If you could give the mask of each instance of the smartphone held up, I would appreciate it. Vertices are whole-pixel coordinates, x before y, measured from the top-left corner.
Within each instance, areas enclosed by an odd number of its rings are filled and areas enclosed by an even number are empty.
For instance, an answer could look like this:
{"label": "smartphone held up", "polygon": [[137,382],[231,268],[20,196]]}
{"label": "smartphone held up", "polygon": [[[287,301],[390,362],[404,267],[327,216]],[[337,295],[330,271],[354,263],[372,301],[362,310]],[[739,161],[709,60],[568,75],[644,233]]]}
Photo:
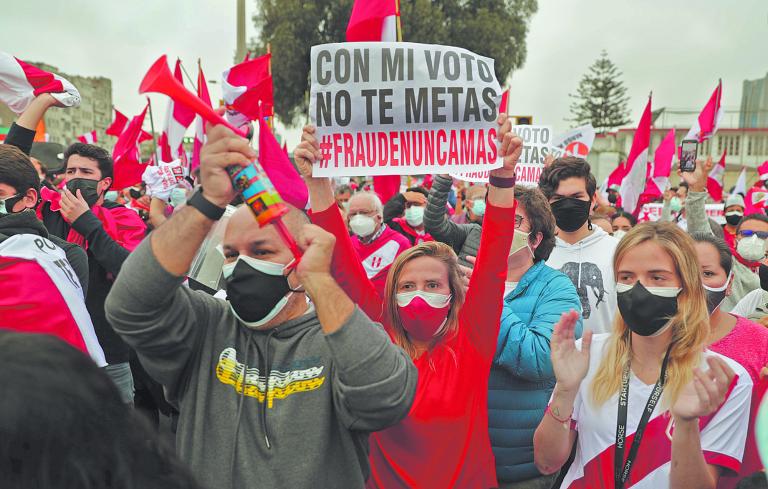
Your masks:
{"label": "smartphone held up", "polygon": [[697,153],[698,141],[694,140],[683,140],[681,146],[681,151],[680,155],[679,168],[681,172],[691,172],[695,171]]}

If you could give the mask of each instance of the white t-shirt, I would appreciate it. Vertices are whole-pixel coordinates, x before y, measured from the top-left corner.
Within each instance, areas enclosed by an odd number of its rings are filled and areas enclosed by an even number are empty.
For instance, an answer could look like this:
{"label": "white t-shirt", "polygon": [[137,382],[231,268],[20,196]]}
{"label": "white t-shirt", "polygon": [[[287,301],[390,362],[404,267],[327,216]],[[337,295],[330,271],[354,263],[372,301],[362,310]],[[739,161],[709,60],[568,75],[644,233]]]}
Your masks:
{"label": "white t-shirt", "polygon": [[[593,337],[589,371],[581,386],[574,404],[572,427],[579,433],[575,458],[563,481],[561,488],[608,488],[614,486],[614,459],[618,404],[618,392],[602,406],[594,406],[591,395],[591,385],[610,335],[602,334]],[[723,405],[714,415],[700,420],[701,432],[701,446],[707,463],[720,466],[735,472],[739,471],[747,434],[752,384],[750,376],[740,364],[717,353],[706,351],[702,363],[702,369],[707,369],[705,358],[709,356],[719,356],[733,369],[737,376],[736,380]],[[668,489],[671,464],[671,440],[666,436],[672,420],[660,401],[656,406],[646,428],[625,488]],[[635,432],[654,385],[646,385],[631,373],[628,404],[627,434],[624,457],[628,456]]]}
{"label": "white t-shirt", "polygon": [[[762,311],[768,309],[768,302],[765,298],[767,294],[761,289],[757,289],[750,292],[743,297],[729,313],[751,319],[751,317],[762,316]],[[758,309],[761,309],[758,314]]]}

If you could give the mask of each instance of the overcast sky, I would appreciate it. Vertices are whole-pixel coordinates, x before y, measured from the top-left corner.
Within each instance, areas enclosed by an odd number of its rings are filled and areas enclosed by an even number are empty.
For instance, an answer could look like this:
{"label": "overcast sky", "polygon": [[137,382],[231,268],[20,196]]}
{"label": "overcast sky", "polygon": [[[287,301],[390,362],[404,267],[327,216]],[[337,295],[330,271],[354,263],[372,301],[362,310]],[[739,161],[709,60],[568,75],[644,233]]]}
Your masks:
{"label": "overcast sky", "polygon": [[[536,123],[553,125],[558,131],[568,127],[570,97],[587,67],[605,50],[620,69],[629,92],[633,122],[639,118],[649,91],[654,90],[654,107],[702,108],[720,76],[723,80],[725,108],[738,110],[743,79],[763,78],[768,71],[768,0],[648,0],[640,1],[578,0],[539,0],[539,11],[532,19],[528,40],[528,56],[524,67],[512,75],[511,113],[534,116]],[[219,79],[232,60],[235,47],[235,0],[133,0],[129,1],[45,0],[26,0],[4,10],[0,20],[0,49],[25,60],[46,62],[72,74],[109,77],[113,83],[113,104],[129,116],[140,112],[144,102],[137,92],[142,75],[160,54],[181,58],[194,79],[196,59],[201,58],[208,79]],[[153,97],[156,124],[160,124],[165,111],[165,97],[157,95]],[[251,20],[257,2],[247,1],[247,37],[256,35]],[[290,147],[298,141],[299,130],[286,131]],[[220,85],[209,85],[213,99],[220,97]]]}

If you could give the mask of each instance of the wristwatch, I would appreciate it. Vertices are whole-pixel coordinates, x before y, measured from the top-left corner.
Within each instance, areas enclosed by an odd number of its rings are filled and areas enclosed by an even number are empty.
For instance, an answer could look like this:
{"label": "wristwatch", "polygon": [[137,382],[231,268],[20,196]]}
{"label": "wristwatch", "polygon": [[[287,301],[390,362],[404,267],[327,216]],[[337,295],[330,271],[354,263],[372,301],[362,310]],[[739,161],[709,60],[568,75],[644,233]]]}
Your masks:
{"label": "wristwatch", "polygon": [[215,221],[220,219],[225,212],[226,208],[219,207],[218,205],[214,204],[205,198],[202,193],[202,187],[192,195],[192,196],[187,202],[187,206],[190,206],[196,209],[208,218]]}

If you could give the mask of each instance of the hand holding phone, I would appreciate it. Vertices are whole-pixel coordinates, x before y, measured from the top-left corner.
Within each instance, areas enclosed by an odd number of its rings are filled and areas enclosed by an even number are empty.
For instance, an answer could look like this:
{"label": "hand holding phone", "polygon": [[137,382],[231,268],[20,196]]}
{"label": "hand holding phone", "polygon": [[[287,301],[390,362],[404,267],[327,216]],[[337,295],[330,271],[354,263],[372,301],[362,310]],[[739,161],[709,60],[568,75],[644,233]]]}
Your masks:
{"label": "hand holding phone", "polygon": [[681,151],[679,165],[680,172],[693,172],[696,167],[696,161],[698,142],[697,140],[682,140]]}

